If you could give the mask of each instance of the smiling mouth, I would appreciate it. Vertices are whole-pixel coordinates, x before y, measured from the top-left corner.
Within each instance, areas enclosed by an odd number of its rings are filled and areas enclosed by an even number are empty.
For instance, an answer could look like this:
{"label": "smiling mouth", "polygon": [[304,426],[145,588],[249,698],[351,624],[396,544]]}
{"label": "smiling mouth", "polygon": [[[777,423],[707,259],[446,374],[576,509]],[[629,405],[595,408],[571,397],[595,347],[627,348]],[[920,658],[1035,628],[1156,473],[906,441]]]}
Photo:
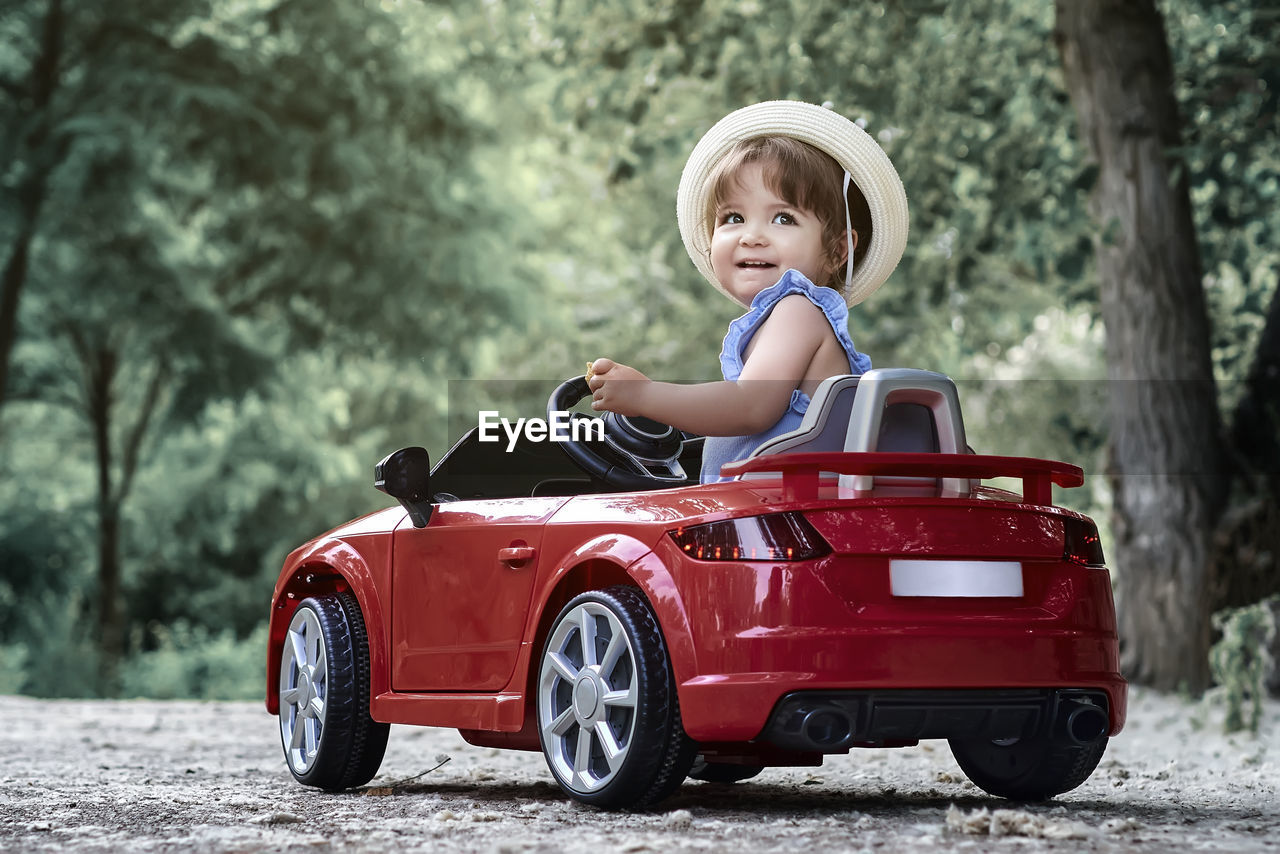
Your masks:
{"label": "smiling mouth", "polygon": [[736,266],[741,269],[766,269],[774,267],[775,265],[771,263],[760,261],[741,261],[743,262],[738,262]]}

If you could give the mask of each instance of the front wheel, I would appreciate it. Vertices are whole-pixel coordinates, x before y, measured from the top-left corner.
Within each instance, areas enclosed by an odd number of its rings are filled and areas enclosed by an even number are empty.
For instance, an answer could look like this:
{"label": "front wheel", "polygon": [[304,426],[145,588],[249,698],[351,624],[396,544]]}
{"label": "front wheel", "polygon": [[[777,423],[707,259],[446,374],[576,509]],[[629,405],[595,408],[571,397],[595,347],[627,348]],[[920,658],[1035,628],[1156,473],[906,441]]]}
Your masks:
{"label": "front wheel", "polygon": [[338,790],[366,784],[377,772],[385,751],[390,726],[370,718],[370,668],[367,635],[359,604],[353,595],[345,593],[307,598],[296,608],[283,644],[280,680],[279,720],[282,744],[289,769],[298,782],[328,790]]}
{"label": "front wheel", "polygon": [[1007,740],[951,739],[949,743],[954,756],[963,771],[974,784],[990,794],[1021,801],[1038,801],[1047,799],[1075,788],[1085,781],[1097,766],[1106,748],[1107,737],[1082,745],[1056,741],[1047,736]]}
{"label": "front wheel", "polygon": [[646,599],[634,588],[615,587],[581,594],[568,603],[554,622],[542,653],[537,692],[537,718],[542,747],[551,772],[563,790],[577,801],[603,807],[641,807],[657,802],[674,791],[684,779],[697,749],[683,730],[674,682],[661,630]]}

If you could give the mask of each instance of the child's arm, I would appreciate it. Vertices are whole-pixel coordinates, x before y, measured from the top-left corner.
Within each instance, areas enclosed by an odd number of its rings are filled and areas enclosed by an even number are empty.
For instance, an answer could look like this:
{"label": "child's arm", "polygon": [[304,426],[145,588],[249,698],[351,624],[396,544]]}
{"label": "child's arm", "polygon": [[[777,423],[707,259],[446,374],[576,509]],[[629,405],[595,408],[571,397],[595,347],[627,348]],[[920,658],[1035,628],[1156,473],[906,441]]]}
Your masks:
{"label": "child's arm", "polygon": [[588,383],[594,394],[592,409],[644,416],[696,434],[718,436],[755,434],[773,426],[786,410],[793,390],[797,388],[830,328],[820,309],[802,295],[796,294],[781,299],[754,335],[751,351],[738,380],[686,385],[652,381],[633,368],[603,358],[594,361]]}

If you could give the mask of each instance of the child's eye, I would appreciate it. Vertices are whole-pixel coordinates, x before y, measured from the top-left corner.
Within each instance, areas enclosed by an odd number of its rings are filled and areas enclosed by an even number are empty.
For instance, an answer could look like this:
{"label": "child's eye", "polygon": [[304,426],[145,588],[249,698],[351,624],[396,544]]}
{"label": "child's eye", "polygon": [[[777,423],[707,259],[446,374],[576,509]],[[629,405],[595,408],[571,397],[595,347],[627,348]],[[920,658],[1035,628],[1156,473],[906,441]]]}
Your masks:
{"label": "child's eye", "polygon": [[730,211],[723,214],[720,219],[721,224],[740,224],[745,221],[743,216],[739,213]]}
{"label": "child's eye", "polygon": [[797,221],[795,216],[788,212],[778,212],[773,218],[773,224],[790,225],[796,224]]}

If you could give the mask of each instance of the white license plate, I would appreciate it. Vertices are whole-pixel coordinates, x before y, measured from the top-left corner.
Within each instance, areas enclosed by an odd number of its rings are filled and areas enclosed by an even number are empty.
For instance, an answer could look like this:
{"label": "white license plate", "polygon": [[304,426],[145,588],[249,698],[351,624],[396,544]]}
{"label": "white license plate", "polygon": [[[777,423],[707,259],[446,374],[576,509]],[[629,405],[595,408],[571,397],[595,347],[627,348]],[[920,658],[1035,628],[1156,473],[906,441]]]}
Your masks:
{"label": "white license plate", "polygon": [[894,596],[911,597],[1021,597],[1023,593],[1022,564],[1016,561],[940,560],[894,559],[890,561],[891,591]]}

